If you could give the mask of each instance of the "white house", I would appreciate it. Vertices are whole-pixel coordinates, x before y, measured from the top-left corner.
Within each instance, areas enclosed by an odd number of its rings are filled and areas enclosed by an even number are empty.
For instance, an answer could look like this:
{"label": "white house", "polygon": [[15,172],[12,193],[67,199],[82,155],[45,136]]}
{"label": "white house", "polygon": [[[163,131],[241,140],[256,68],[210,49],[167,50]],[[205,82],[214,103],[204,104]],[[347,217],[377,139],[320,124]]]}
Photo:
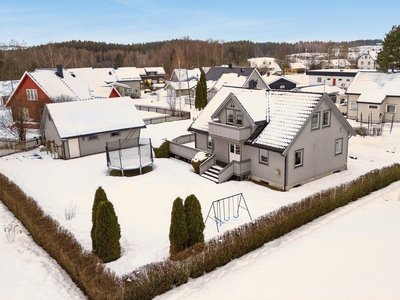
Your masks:
{"label": "white house", "polygon": [[307,70],[305,74],[309,76],[309,85],[323,84],[324,83],[330,86],[338,86],[341,88],[347,89],[354,78],[359,71],[358,69],[323,69],[319,70]]}
{"label": "white house", "polygon": [[251,67],[254,68],[266,69],[271,75],[276,74],[281,74],[282,71],[275,59],[276,58],[270,57],[259,57],[255,58],[252,58],[247,60],[250,64]]}
{"label": "white house", "polygon": [[362,54],[358,60],[358,68],[364,70],[373,70],[377,69],[377,62],[378,52],[376,51],[369,51],[367,52]]}

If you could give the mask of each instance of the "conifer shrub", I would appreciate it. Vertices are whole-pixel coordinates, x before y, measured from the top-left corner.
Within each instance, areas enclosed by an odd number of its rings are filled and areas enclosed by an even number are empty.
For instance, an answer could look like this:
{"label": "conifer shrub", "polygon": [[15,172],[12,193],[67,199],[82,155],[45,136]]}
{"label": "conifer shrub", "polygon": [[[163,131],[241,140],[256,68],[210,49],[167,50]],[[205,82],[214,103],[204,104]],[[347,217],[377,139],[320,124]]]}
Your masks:
{"label": "conifer shrub", "polygon": [[112,203],[108,201],[103,201],[98,204],[97,210],[95,234],[96,242],[96,253],[101,260],[106,263],[120,258],[121,254],[120,237],[121,239],[120,227],[118,223],[118,219],[115,213],[114,208]]}
{"label": "conifer shrub", "polygon": [[186,223],[186,218],[185,209],[183,204],[183,200],[179,197],[174,200],[171,215],[171,221],[169,234],[170,244],[170,254],[172,255],[177,253],[183,250],[187,247],[188,239],[188,231]]}
{"label": "conifer shrub", "polygon": [[155,147],[153,147],[154,153],[156,158],[169,158],[169,142],[170,141],[166,140],[161,144],[161,146],[157,148]]}
{"label": "conifer shrub", "polygon": [[97,209],[100,203],[104,201],[108,201],[106,194],[103,188],[101,186],[96,190],[95,194],[94,201],[92,209],[92,227],[91,231],[92,247],[92,251],[97,254],[97,246],[95,233],[96,229],[97,221]]}
{"label": "conifer shrub", "polygon": [[201,205],[196,196],[192,194],[187,197],[184,204],[186,217],[186,221],[188,233],[188,242],[187,247],[193,246],[195,244],[204,242],[204,229],[205,227],[201,210]]}
{"label": "conifer shrub", "polygon": [[198,174],[200,173],[200,165],[210,157],[212,155],[209,153],[203,152],[198,152],[193,158],[192,157],[191,164],[193,168],[195,173]]}

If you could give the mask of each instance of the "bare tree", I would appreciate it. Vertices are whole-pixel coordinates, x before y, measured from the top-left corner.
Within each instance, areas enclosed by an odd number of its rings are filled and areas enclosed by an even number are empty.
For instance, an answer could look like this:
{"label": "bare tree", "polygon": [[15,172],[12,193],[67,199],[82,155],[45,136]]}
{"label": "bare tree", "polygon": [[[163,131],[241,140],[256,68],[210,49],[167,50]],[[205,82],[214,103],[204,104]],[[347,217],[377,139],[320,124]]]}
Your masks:
{"label": "bare tree", "polygon": [[26,140],[27,127],[26,126],[29,121],[29,115],[27,109],[23,107],[22,103],[24,103],[18,99],[14,99],[15,103],[12,110],[8,109],[3,110],[3,112],[0,117],[0,130],[8,133],[15,138],[24,143]]}
{"label": "bare tree", "polygon": [[54,98],[52,99],[54,103],[59,103],[70,102],[75,101],[75,98],[71,96],[63,94],[61,95],[56,97],[52,97]]}

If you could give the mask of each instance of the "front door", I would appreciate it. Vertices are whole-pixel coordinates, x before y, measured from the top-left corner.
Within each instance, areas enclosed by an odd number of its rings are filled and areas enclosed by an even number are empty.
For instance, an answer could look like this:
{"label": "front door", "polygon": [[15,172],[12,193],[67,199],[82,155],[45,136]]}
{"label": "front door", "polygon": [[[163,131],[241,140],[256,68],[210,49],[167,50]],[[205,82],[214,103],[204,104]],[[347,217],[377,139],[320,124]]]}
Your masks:
{"label": "front door", "polygon": [[333,78],[333,86],[336,86],[336,78]]}
{"label": "front door", "polygon": [[70,158],[72,158],[79,157],[80,155],[79,142],[78,138],[74,138],[76,139],[69,139],[68,142]]}
{"label": "front door", "polygon": [[234,160],[239,162],[240,161],[240,157],[241,149],[239,144],[231,144],[230,142],[229,147],[229,162],[233,161]]}

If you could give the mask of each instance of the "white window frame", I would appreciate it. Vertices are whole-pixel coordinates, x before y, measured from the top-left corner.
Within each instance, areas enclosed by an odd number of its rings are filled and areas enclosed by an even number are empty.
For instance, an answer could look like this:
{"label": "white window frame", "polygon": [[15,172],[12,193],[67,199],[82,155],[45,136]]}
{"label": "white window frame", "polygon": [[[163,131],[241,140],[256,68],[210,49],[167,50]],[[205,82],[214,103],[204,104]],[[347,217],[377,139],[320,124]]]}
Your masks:
{"label": "white window frame", "polygon": [[[329,110],[327,110],[323,112],[323,116],[322,125],[324,127],[330,127],[331,123],[331,111]],[[328,119],[327,124],[325,124],[325,114],[328,114]]]}
{"label": "white window frame", "polygon": [[38,96],[37,91],[36,89],[26,89],[27,96],[27,100],[31,101],[35,101],[38,100]]}
{"label": "white window frame", "polygon": [[[295,168],[303,166],[303,161],[304,149],[300,149],[295,151],[294,152],[294,166]],[[300,162],[296,164],[297,153],[301,154],[300,155]]]}
{"label": "white window frame", "polygon": [[236,125],[240,127],[243,126],[243,113],[240,111],[236,111],[235,114]]}
{"label": "white window frame", "polygon": [[322,78],[321,77],[317,77],[317,82],[322,82]]}
{"label": "white window frame", "polygon": [[207,142],[207,148],[210,148],[211,149],[213,145],[213,141],[211,136],[208,135]]}
{"label": "white window frame", "polygon": [[371,109],[378,109],[378,106],[376,105],[368,105],[368,108]]}
{"label": "white window frame", "polygon": [[343,138],[340,138],[335,140],[335,156],[338,155],[342,154],[343,152]]}
{"label": "white window frame", "polygon": [[[316,112],[318,113],[313,114],[311,118],[311,130],[316,130],[320,128],[320,112]],[[314,117],[317,117],[317,126],[313,126],[313,123]]]}
{"label": "white window frame", "polygon": [[350,102],[350,110],[358,110],[358,103],[354,101]]}
{"label": "white window frame", "polygon": [[269,165],[269,151],[265,149],[260,149],[259,152],[259,162],[266,165]]}
{"label": "white window frame", "polygon": [[[389,113],[396,113],[396,105],[394,104],[387,104],[386,107],[386,112]],[[394,107],[394,111],[392,112],[389,111],[389,107]]]}
{"label": "white window frame", "polygon": [[285,85],[280,85],[280,89],[285,89]]}
{"label": "white window frame", "polygon": [[[226,114],[226,124],[233,125],[234,123],[234,110],[232,109],[227,109]],[[233,121],[228,121],[230,120],[229,115],[230,117],[230,113],[231,111],[232,118],[231,120]]]}

